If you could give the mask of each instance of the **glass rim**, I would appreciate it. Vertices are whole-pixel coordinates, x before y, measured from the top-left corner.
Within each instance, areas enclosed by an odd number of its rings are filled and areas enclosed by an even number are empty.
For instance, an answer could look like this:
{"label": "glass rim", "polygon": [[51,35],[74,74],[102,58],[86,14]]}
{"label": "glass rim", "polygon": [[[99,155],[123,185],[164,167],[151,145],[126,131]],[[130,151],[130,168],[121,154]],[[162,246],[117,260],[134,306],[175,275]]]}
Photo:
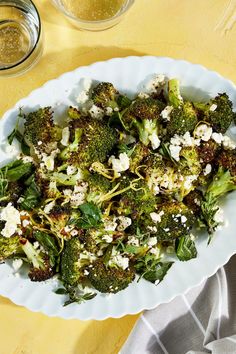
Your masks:
{"label": "glass rim", "polygon": [[108,23],[120,17],[121,16],[134,4],[135,0],[127,0],[125,5],[123,5],[121,9],[113,16],[109,18],[101,20],[84,20],[77,17],[73,15],[67,11],[60,5],[58,4],[56,0],[53,0],[53,2],[58,9],[68,17],[72,20],[76,21],[78,23],[90,25],[103,24]]}
{"label": "glass rim", "polygon": [[[39,42],[41,35],[42,26],[41,25],[41,19],[39,13],[39,12],[36,6],[32,0],[28,0],[32,5],[35,10],[38,19],[39,25],[39,29],[37,35],[37,39],[34,45],[31,49],[26,56],[25,56],[19,61],[14,64],[7,67],[1,68],[0,66],[0,72],[10,70],[17,67],[18,66],[25,62],[31,55],[35,50]],[[5,6],[9,6],[11,5],[7,5]]]}

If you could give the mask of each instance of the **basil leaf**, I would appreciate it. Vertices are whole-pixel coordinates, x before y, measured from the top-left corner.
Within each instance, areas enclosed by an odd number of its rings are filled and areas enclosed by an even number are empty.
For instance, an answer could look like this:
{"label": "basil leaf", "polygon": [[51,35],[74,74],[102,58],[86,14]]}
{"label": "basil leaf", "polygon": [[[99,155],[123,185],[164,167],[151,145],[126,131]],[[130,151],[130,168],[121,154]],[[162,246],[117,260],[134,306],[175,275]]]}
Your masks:
{"label": "basil leaf", "polygon": [[58,246],[56,241],[54,237],[44,232],[38,230],[34,232],[33,235],[35,238],[44,248],[50,254],[56,255],[56,257],[59,253]]}
{"label": "basil leaf", "polygon": [[31,210],[35,207],[40,203],[41,192],[39,188],[35,182],[35,180],[33,180],[30,185],[26,190],[24,194],[23,195],[23,200],[20,205],[21,208],[27,210]]}
{"label": "basil leaf", "polygon": [[168,262],[164,263],[159,263],[152,269],[151,269],[143,274],[143,277],[147,280],[153,283],[155,283],[158,279],[160,283],[161,282],[167,273],[171,266],[172,266],[173,262]]}
{"label": "basil leaf", "polygon": [[67,290],[63,288],[57,288],[59,289],[55,290],[55,294],[62,295],[66,295],[67,294]]}
{"label": "basil leaf", "polygon": [[194,241],[192,240],[190,235],[180,237],[177,241],[176,254],[179,260],[183,261],[187,261],[193,258],[196,258],[197,256],[197,252]]}
{"label": "basil leaf", "polygon": [[0,169],[1,172],[5,174],[5,175],[8,180],[9,181],[13,182],[17,181],[24,176],[28,175],[31,173],[32,173],[33,168],[33,164],[29,162],[30,163],[25,163],[21,160],[17,160],[12,162],[11,162],[5,166]]}
{"label": "basil leaf", "polygon": [[80,204],[79,208],[82,214],[78,219],[74,219],[70,220],[69,224],[73,224],[77,226],[79,228],[87,229],[91,228],[96,227],[101,223],[102,217],[100,209],[94,204],[92,203],[85,203],[81,205]]}

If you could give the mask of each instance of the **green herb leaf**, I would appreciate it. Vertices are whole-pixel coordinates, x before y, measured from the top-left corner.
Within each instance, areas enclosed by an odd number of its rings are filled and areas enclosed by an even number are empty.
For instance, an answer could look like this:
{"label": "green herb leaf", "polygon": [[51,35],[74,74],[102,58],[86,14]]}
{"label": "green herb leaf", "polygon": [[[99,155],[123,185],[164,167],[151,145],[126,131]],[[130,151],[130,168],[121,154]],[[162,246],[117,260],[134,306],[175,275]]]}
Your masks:
{"label": "green herb leaf", "polygon": [[8,181],[13,182],[17,181],[24,176],[28,175],[31,173],[32,173],[33,168],[33,164],[31,163],[25,163],[21,160],[18,160],[11,162],[5,166],[0,169],[1,172],[4,173]]}
{"label": "green herb leaf", "polygon": [[123,95],[119,95],[117,101],[117,103],[121,110],[122,110],[130,106],[132,102],[128,97]]}
{"label": "green herb leaf", "polygon": [[34,231],[33,235],[34,237],[44,249],[48,252],[50,260],[51,265],[54,266],[56,263],[56,258],[59,254],[59,248],[57,244],[56,239],[52,236],[44,232],[37,230],[38,231]]}
{"label": "green herb leaf", "polygon": [[59,289],[55,290],[55,294],[62,295],[67,295],[68,293],[66,289],[64,288],[57,288]]}
{"label": "green herb leaf", "polygon": [[196,258],[197,256],[197,252],[194,241],[192,240],[190,235],[180,237],[177,241],[177,245],[176,254],[179,260],[183,261],[187,261],[193,258]]}
{"label": "green herb leaf", "polygon": [[161,282],[167,273],[171,266],[172,266],[173,262],[168,262],[164,263],[159,263],[152,269],[151,269],[143,274],[143,277],[147,280],[153,283],[155,283],[158,279],[160,283]]}
{"label": "green herb leaf", "polygon": [[35,207],[40,203],[41,192],[39,188],[34,179],[33,180],[30,185],[26,190],[23,196],[23,200],[21,204],[20,205],[21,208],[27,210],[31,210]]}
{"label": "green herb leaf", "polygon": [[80,204],[79,208],[82,213],[82,216],[77,219],[74,219],[70,220],[69,224],[73,224],[77,226],[79,228],[87,229],[99,226],[101,222],[102,218],[102,215],[100,210],[95,204],[91,203],[85,203],[81,205]]}

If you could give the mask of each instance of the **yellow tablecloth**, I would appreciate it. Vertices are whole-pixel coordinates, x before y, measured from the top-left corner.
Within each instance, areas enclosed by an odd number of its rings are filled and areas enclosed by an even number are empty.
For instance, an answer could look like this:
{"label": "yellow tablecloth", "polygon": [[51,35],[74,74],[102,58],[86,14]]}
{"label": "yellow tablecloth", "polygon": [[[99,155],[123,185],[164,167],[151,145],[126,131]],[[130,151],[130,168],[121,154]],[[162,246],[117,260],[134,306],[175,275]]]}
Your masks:
{"label": "yellow tablecloth", "polygon": [[[0,116],[20,99],[45,82],[77,67],[113,57],[122,57],[132,55],[146,55],[167,56],[184,59],[207,66],[236,82],[236,24],[236,0],[137,0],[125,19],[117,26],[107,31],[94,33],[80,31],[72,27],[67,21],[51,4],[49,0],[35,0],[42,19],[44,31],[44,54],[37,66],[21,77],[0,79]],[[84,322],[72,320],[67,321],[33,313],[23,308],[16,306],[6,299],[0,297],[0,354],[107,354],[117,353],[131,330],[138,316],[127,316],[121,319],[110,319],[102,322],[92,321]]]}

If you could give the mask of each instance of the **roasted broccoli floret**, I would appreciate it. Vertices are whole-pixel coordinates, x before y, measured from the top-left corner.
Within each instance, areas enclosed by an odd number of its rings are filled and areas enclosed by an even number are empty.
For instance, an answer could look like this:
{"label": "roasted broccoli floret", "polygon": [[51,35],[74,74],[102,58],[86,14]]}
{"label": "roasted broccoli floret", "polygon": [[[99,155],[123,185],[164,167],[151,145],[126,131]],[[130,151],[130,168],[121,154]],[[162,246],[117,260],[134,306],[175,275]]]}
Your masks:
{"label": "roasted broccoli floret", "polygon": [[212,163],[215,159],[219,151],[219,146],[214,140],[210,139],[210,140],[206,142],[202,142],[200,146],[198,148],[199,158],[200,162],[201,160],[203,165],[204,164]]}
{"label": "roasted broccoli floret", "polygon": [[65,286],[74,286],[78,285],[83,275],[82,272],[82,267],[83,267],[79,260],[79,256],[81,252],[81,244],[79,239],[77,238],[73,238],[67,241],[66,241],[61,257],[61,278]]}
{"label": "roasted broccoli floret", "polygon": [[183,199],[184,204],[190,209],[193,211],[196,216],[200,216],[201,212],[201,204],[203,196],[201,191],[200,191],[196,189],[192,191]]}
{"label": "roasted broccoli floret", "polygon": [[52,210],[48,213],[46,214],[47,216],[47,220],[53,230],[61,231],[67,224],[71,215],[71,211],[68,207],[58,206],[60,205],[55,205]]}
{"label": "roasted broccoli floret", "polygon": [[234,190],[236,190],[235,160],[235,156],[234,152],[223,152],[220,156],[218,160],[218,164],[219,166],[218,170],[214,176],[212,181],[205,192],[203,201],[201,204],[201,208],[203,220],[207,227],[209,234],[213,233],[219,224],[219,223],[216,217],[216,214],[219,209],[218,202],[221,197]]}
{"label": "roasted broccoli floret", "polygon": [[118,92],[112,84],[107,82],[101,82],[94,88],[92,92],[91,97],[95,105],[99,107],[104,109],[107,107],[115,108],[118,106],[116,101],[118,93]]}
{"label": "roasted broccoli floret", "polygon": [[25,142],[28,146],[44,152],[49,153],[56,147],[55,143],[60,140],[61,136],[61,132],[60,128],[56,126],[53,120],[53,113],[50,106],[49,107],[41,108],[34,112],[24,115],[24,138]]}
{"label": "roasted broccoli floret", "polygon": [[169,81],[169,101],[173,108],[170,114],[170,118],[167,124],[167,132],[169,136],[173,136],[176,134],[183,135],[187,132],[192,132],[194,129],[198,121],[197,114],[191,102],[184,102],[180,94],[179,85],[179,81],[175,79]]}
{"label": "roasted broccoli floret", "polygon": [[142,165],[142,162],[150,153],[149,149],[143,143],[139,142],[140,143],[137,143],[134,149],[130,158],[130,171],[133,173],[137,172],[137,168]]}
{"label": "roasted broccoli floret", "polygon": [[225,169],[230,171],[231,176],[236,177],[236,150],[224,150],[218,155],[216,163]]}
{"label": "roasted broccoli floret", "polygon": [[[134,183],[134,187],[123,193],[119,201],[119,209],[121,213],[127,215],[131,215],[133,219],[139,218],[143,213],[144,215],[148,214],[154,210],[157,203],[155,196],[152,193],[145,182],[145,181],[141,179]],[[120,185],[125,186],[129,185],[131,181],[129,178],[125,178]]]}
{"label": "roasted broccoli floret", "polygon": [[225,133],[235,118],[235,114],[232,109],[232,103],[227,94],[225,93],[221,93],[207,103],[206,104],[200,103],[193,104],[199,110],[202,115],[201,119],[210,123],[216,132]]}
{"label": "roasted broccoli floret", "polygon": [[159,147],[158,137],[161,133],[162,128],[161,124],[160,115],[161,112],[164,107],[163,103],[150,97],[149,98],[139,99],[141,98],[136,99],[128,109],[123,113],[122,118],[123,121],[128,130],[132,131],[137,132],[140,140],[146,146],[151,143],[154,150]]}
{"label": "roasted broccoli floret", "polygon": [[199,157],[198,149],[195,147],[183,147],[180,152],[180,168],[181,172],[185,175],[198,175],[200,174],[202,169]]}
{"label": "roasted broccoli floret", "polygon": [[91,268],[88,268],[89,273],[88,278],[90,281],[92,286],[97,290],[103,293],[116,293],[124,289],[133,281],[135,277],[135,273],[133,269],[129,268],[124,270],[122,268],[118,268],[108,266],[106,267],[102,260],[96,260]]}
{"label": "roasted broccoli floret", "polygon": [[[168,202],[158,207],[156,214],[158,214],[160,218],[160,221],[154,224],[157,229],[156,235],[159,240],[167,241],[178,238],[180,236],[188,234],[193,226],[196,219],[195,218],[193,211],[188,208],[184,203],[180,202],[176,202],[172,201],[173,202]],[[156,216],[154,213],[153,217],[154,221]]]}
{"label": "roasted broccoli floret", "polygon": [[0,262],[4,261],[5,260],[18,254],[22,253],[22,248],[21,239],[17,236],[13,236],[9,238],[4,237],[0,236]]}
{"label": "roasted broccoli floret", "polygon": [[92,163],[97,162],[104,162],[114,146],[117,141],[117,134],[115,129],[111,128],[107,123],[87,117],[82,117],[79,119],[75,119],[69,123],[70,131],[70,144],[61,152],[60,157],[62,160],[66,160],[68,164],[82,168],[88,168]]}
{"label": "roasted broccoli floret", "polygon": [[22,243],[22,248],[25,254],[30,265],[29,276],[30,280],[38,282],[38,281],[42,281],[46,280],[50,278],[54,275],[54,272],[47,254],[41,251],[36,250],[33,246],[29,241],[26,241],[23,245]]}
{"label": "roasted broccoli floret", "polygon": [[112,188],[112,183],[105,177],[97,173],[90,173],[86,180],[89,186],[89,190],[87,196],[87,201],[90,202],[95,202],[93,203],[99,202],[102,196],[109,192]]}

